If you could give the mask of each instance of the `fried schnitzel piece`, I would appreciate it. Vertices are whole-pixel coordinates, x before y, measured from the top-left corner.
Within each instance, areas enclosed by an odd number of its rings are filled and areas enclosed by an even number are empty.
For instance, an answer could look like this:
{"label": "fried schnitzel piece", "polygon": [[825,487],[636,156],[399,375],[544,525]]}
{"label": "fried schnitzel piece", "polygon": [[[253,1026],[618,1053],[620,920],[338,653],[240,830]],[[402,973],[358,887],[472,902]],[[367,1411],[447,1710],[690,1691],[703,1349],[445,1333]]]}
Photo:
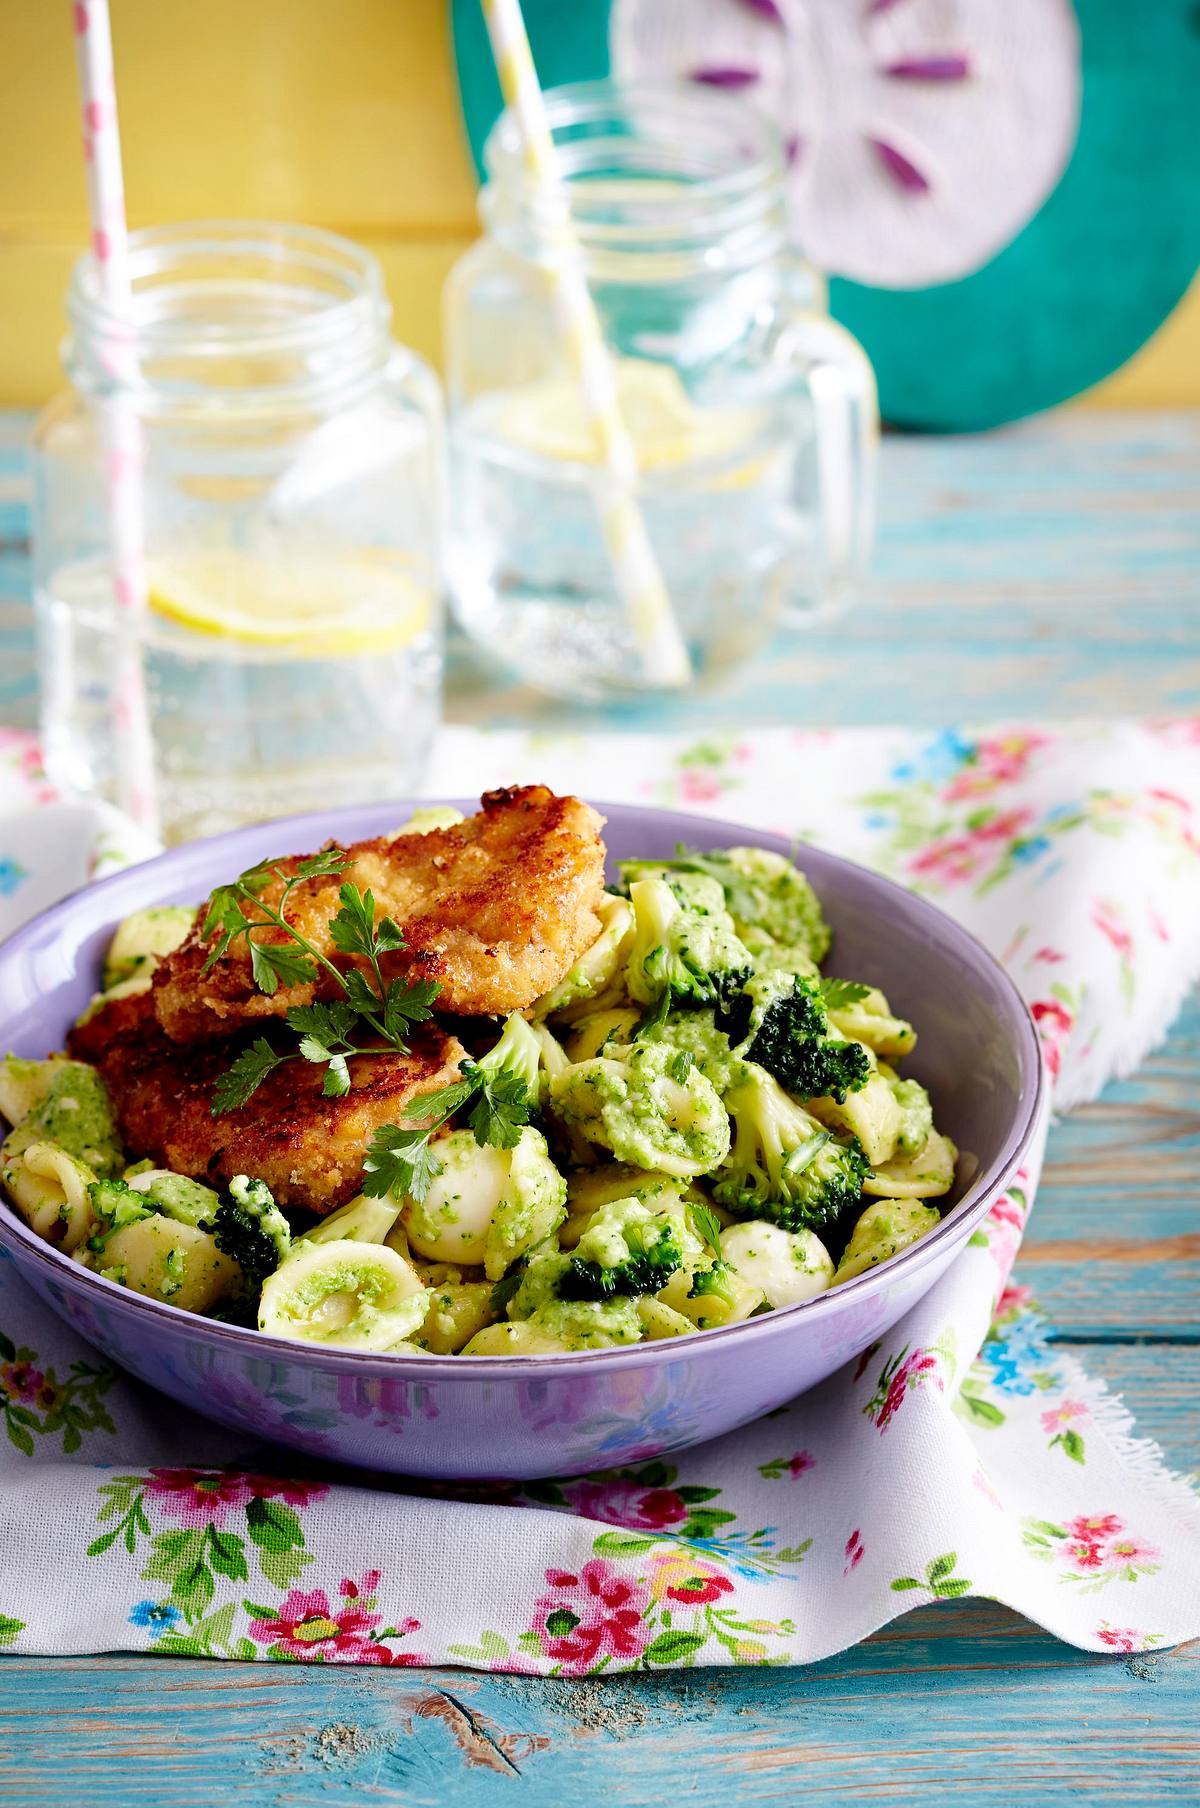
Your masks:
{"label": "fried schnitzel piece", "polygon": [[410,1099],[456,1080],[463,1047],[432,1022],[412,1031],[409,1053],[356,1057],[350,1064],[352,1091],[341,1099],[321,1096],[323,1069],[300,1059],[272,1070],[247,1105],[215,1119],[211,1114],[213,1084],[235,1058],[237,1047],[213,1042],[185,1048],[167,1038],[154,1016],[150,994],[107,1004],[71,1033],[68,1044],[76,1057],[96,1065],[110,1092],[122,1137],[129,1148],[174,1171],[219,1186],[241,1172],[264,1180],[279,1203],[326,1215],[360,1190],[367,1144],[380,1125],[397,1122]]}
{"label": "fried schnitzel piece", "polygon": [[[451,827],[359,842],[348,848],[344,872],[303,882],[290,896],[287,915],[298,931],[343,969],[363,961],[335,953],[327,925],[338,909],[338,887],[347,880],[373,892],[379,916],[391,915],[404,931],[405,949],[383,956],[383,975],[438,981],[437,1010],[463,1016],[500,1015],[525,1008],[563,977],[600,931],[596,910],[603,890],[603,818],[578,798],[557,796],[541,785],[487,792],[477,815]],[[282,1016],[293,1006],[337,994],[328,973],[313,984],[282,986],[270,997],[255,989],[246,938],[239,939],[205,976],[202,970],[211,947],[201,933],[204,912],[182,946],[163,960],[154,978],[155,1010],[165,1032],[178,1043],[228,1035],[256,1020]],[[261,899],[277,905],[282,883],[273,879]],[[286,941],[285,933],[271,927],[255,939]],[[275,863],[292,875],[303,855]]]}

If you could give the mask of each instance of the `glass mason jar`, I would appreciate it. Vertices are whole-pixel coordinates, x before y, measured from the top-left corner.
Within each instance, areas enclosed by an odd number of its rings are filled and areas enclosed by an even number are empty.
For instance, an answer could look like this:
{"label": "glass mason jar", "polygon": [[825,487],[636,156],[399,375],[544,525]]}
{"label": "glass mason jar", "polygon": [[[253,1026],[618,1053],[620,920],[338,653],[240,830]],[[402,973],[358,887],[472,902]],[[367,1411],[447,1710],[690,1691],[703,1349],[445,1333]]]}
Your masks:
{"label": "glass mason jar", "polygon": [[[596,83],[553,89],[547,103],[574,241],[615,365],[619,401],[638,456],[637,499],[698,678],[717,675],[754,651],[783,619],[802,620],[841,604],[864,567],[872,535],[878,417],[873,374],[861,347],[826,314],[823,284],[787,243],[782,149],[773,124],[742,100],[710,91]],[[639,655],[612,573],[597,510],[597,442],[570,359],[552,277],[559,214],[525,161],[517,120],[505,112],[487,141],[480,213],[487,232],[453,269],[445,295],[451,474],[448,572],[456,613],[469,634],[544,690],[592,700],[646,688]]]}
{"label": "glass mason jar", "polygon": [[34,554],[44,760],[60,786],[116,797],[117,620],[108,498],[114,411],[131,420],[148,597],[136,623],[161,820],[170,841],[213,832],[236,823],[407,792],[417,784],[439,719],[442,635],[440,598],[441,414],[438,382],[419,358],[392,343],[380,269],[369,253],[334,235],[288,224],[186,223],[131,235],[132,327],[107,309],[93,257],[80,259],[70,284],[64,365],[73,387],[45,410],[35,429]]}

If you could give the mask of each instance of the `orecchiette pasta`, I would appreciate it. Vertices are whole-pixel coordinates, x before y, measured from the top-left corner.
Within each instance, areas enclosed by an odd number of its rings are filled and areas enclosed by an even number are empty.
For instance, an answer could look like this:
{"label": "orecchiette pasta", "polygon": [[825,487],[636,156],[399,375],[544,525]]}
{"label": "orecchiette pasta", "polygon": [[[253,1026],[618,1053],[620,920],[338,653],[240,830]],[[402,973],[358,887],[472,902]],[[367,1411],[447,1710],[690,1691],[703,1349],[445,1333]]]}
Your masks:
{"label": "orecchiette pasta", "polygon": [[220,1251],[211,1235],[200,1229],[155,1213],[110,1232],[94,1265],[103,1273],[109,1272],[131,1290],[194,1312],[204,1312],[238,1288],[241,1277],[238,1265]]}
{"label": "orecchiette pasta", "polygon": [[808,1103],[813,1115],[828,1125],[849,1131],[858,1138],[869,1163],[875,1165],[889,1160],[894,1153],[901,1120],[899,1107],[888,1082],[879,1073],[872,1073],[861,1090],[848,1092],[842,1104],[830,1099],[814,1099]]}
{"label": "orecchiette pasta", "polygon": [[299,1244],[263,1285],[258,1323],[263,1331],[304,1341],[329,1342],[365,1350],[388,1350],[418,1332],[428,1313],[430,1293],[410,1263],[386,1245],[342,1240],[313,1244]]}
{"label": "orecchiette pasta", "polygon": [[47,1142],[35,1142],[4,1158],[3,1179],[8,1192],[35,1233],[72,1254],[87,1237],[96,1221],[87,1188],[97,1178],[93,1170],[58,1146]]}
{"label": "orecchiette pasta", "polygon": [[863,1190],[866,1195],[888,1198],[920,1198],[941,1196],[949,1191],[954,1179],[956,1152],[953,1145],[940,1133],[933,1129],[922,1149],[914,1155],[896,1155],[890,1160],[873,1168],[864,1181]]}

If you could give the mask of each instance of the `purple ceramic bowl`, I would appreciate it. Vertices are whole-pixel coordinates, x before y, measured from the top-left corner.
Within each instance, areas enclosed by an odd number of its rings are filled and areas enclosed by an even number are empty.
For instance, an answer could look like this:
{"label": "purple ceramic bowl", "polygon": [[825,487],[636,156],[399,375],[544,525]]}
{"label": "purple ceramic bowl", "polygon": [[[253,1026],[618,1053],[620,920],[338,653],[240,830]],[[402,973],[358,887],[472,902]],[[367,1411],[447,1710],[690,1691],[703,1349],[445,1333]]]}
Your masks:
{"label": "purple ceramic bowl", "polygon": [[[33,1234],[6,1203],[0,1207],[0,1239],[35,1292],[88,1341],[150,1385],[212,1420],[327,1458],[374,1470],[446,1479],[523,1479],[614,1466],[699,1442],[751,1421],[825,1378],[894,1324],[942,1275],[1017,1166],[1030,1139],[1043,1083],[1038,1041],[1025,1005],[1003,970],[973,938],[933,906],[869,871],[806,847],[799,853],[834,930],[833,969],[879,985],[899,1013],[917,1022],[921,1040],[908,1068],[932,1091],[938,1123],[976,1164],[939,1228],[911,1249],[831,1293],[760,1318],[680,1339],[602,1351],[510,1358],[375,1356],[284,1340],[218,1324],[135,1294],[76,1265]],[[0,949],[0,1046],[34,1058],[61,1046],[67,1029],[96,989],[103,950],[116,922],[138,907],[192,902],[260,858],[381,833],[406,817],[412,805],[397,802],[261,825],[185,846],[76,893],[23,928]],[[606,835],[611,858],[667,856],[681,839],[704,850],[748,842],[790,855],[794,849],[782,838],[699,817],[613,805]]]}

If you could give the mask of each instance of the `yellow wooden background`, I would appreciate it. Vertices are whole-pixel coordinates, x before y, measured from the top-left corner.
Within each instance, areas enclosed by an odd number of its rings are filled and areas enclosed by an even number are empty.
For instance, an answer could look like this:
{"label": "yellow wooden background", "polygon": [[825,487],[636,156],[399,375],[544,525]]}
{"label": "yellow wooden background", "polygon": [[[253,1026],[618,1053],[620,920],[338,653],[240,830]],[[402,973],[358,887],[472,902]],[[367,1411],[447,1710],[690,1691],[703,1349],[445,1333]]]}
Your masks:
{"label": "yellow wooden background", "polygon": [[[220,216],[274,218],[320,224],[361,240],[379,256],[387,272],[398,336],[436,361],[439,353],[439,296],[442,278],[475,231],[474,181],[461,131],[445,0],[111,0],[131,224]],[[69,0],[0,0],[0,404],[38,402],[57,387],[63,294],[70,265],[87,233]],[[1168,323],[1131,363],[1084,399],[1108,406],[1200,404],[1200,289],[1195,288]]]}

